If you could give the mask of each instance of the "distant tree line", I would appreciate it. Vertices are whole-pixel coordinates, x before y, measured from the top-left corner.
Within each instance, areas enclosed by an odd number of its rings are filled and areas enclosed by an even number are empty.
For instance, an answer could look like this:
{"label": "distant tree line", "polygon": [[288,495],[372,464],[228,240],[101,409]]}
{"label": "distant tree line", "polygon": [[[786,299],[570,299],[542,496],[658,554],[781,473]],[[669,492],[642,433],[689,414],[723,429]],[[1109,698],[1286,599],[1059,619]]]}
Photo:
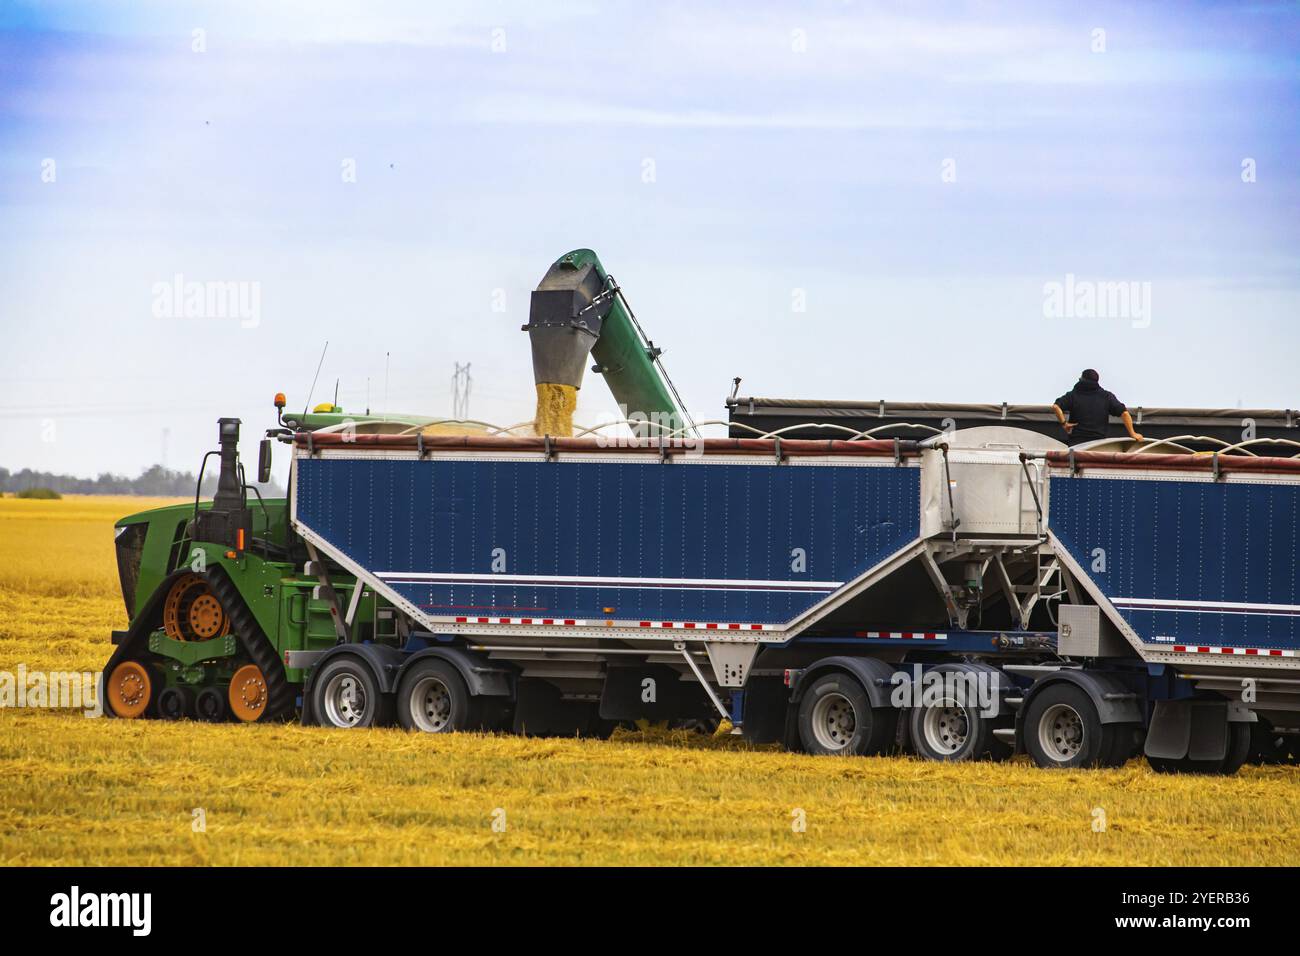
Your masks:
{"label": "distant tree line", "polygon": [[[83,478],[25,469],[16,472],[0,467],[0,492],[13,493],[37,488],[48,489],[63,494],[133,495],[167,497],[187,497],[195,494],[196,477],[194,473],[174,471],[159,465],[152,465],[135,478],[105,472],[94,478]],[[214,466],[205,472],[201,496],[209,499],[215,491],[218,475]],[[268,484],[259,486],[259,490],[267,497],[277,497],[285,495],[283,490],[274,480]]]}

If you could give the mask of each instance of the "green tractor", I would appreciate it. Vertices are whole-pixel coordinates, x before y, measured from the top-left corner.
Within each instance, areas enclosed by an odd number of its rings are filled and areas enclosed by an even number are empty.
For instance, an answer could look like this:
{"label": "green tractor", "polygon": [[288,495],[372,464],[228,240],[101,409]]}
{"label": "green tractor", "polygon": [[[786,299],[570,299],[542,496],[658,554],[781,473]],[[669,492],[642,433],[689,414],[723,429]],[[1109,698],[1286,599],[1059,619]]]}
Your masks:
{"label": "green tractor", "polygon": [[[287,498],[265,498],[247,481],[238,455],[239,419],[219,419],[219,451],[207,453],[198,480],[212,455],[220,456],[218,487],[212,500],[158,508],[125,517],[115,525],[116,556],[122,593],[130,623],[126,630],[113,632],[115,649],[105,669],[104,698],[108,714],[122,718],[264,721],[291,717],[302,707],[301,690],[311,653],[296,662],[293,653],[319,651],[345,641],[395,644],[399,620],[389,605],[344,570],[317,557],[291,528]],[[270,480],[272,440],[291,437],[295,431],[340,428],[388,431],[426,427],[431,420],[405,416],[347,416],[335,405],[318,406],[314,412],[285,418],[283,395],[276,395],[279,425],[261,442],[259,481]],[[339,620],[338,607],[347,607],[346,620]]]}

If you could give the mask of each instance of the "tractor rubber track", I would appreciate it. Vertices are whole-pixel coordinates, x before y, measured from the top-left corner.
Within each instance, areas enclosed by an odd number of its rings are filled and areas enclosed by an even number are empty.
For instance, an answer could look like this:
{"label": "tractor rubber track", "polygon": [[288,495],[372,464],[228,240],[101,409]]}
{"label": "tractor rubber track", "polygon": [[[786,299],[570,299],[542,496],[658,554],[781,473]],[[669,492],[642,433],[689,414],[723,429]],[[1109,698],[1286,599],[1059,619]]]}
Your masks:
{"label": "tractor rubber track", "polygon": [[275,650],[246,606],[233,582],[221,568],[214,568],[204,573],[211,589],[230,617],[233,632],[241,646],[266,679],[268,692],[268,706],[262,721],[272,721],[292,717],[296,703],[296,693],[287,680],[282,663]]}

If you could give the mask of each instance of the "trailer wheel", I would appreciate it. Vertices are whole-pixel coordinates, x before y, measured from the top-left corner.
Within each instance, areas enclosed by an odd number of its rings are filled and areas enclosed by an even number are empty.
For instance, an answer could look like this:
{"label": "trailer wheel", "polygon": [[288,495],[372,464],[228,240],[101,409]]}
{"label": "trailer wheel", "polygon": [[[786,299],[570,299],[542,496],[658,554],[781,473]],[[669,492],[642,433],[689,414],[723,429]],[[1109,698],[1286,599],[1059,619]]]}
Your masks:
{"label": "trailer wheel", "polygon": [[1251,725],[1251,753],[1248,759],[1253,763],[1266,764],[1297,764],[1296,735],[1277,733],[1270,721],[1262,717]]}
{"label": "trailer wheel", "polygon": [[897,712],[890,708],[873,708],[862,686],[852,677],[843,673],[831,673],[818,678],[806,691],[800,703],[798,713],[798,727],[801,744],[806,752],[821,755],[874,755],[884,752],[896,729]]}
{"label": "trailer wheel", "polygon": [[1252,742],[1252,724],[1245,722],[1229,722],[1229,740],[1226,755],[1220,772],[1225,775],[1233,775],[1242,767],[1250,755]]}
{"label": "trailer wheel", "polygon": [[1095,704],[1084,690],[1071,684],[1060,683],[1046,687],[1033,698],[1026,713],[1024,735],[1026,749],[1037,766],[1048,768],[1072,768],[1096,766],[1104,762],[1114,744],[1114,731],[1109,732],[1101,722]]}
{"label": "trailer wheel", "polygon": [[[965,761],[989,757],[998,761],[1009,757],[1013,749],[996,738],[993,731],[999,726],[1011,726],[1013,718],[1005,712],[994,717],[983,714],[983,705],[973,691],[968,695],[955,688],[956,695],[929,703],[921,703],[907,711],[907,719],[899,722],[909,730],[906,735],[915,753],[924,759],[938,761]],[[936,675],[956,674],[965,679],[986,677],[992,682],[996,702],[1000,696],[1004,674],[987,665],[961,663],[940,665],[929,672]]]}
{"label": "trailer wheel", "polygon": [[1108,735],[1110,739],[1110,745],[1101,762],[1102,767],[1116,768],[1124,766],[1139,750],[1141,725],[1136,724],[1113,724],[1103,726],[1103,734]]}
{"label": "trailer wheel", "polygon": [[454,666],[442,660],[426,659],[414,663],[402,676],[396,693],[398,722],[404,729],[432,733],[446,733],[468,729],[475,723],[477,709],[464,680]]}
{"label": "trailer wheel", "polygon": [[994,742],[992,720],[982,715],[977,707],[960,705],[950,697],[929,706],[919,706],[912,709],[909,715],[911,741],[918,756],[932,761],[962,761],[978,759],[991,751]]}
{"label": "trailer wheel", "polygon": [[343,656],[327,662],[313,680],[313,712],[321,726],[344,728],[355,728],[379,726],[387,722],[388,704],[371,669],[363,660],[350,656]]}
{"label": "trailer wheel", "polygon": [[1198,760],[1186,758],[1171,759],[1148,756],[1147,761],[1152,770],[1160,774],[1216,775],[1222,773],[1224,765],[1224,760]]}

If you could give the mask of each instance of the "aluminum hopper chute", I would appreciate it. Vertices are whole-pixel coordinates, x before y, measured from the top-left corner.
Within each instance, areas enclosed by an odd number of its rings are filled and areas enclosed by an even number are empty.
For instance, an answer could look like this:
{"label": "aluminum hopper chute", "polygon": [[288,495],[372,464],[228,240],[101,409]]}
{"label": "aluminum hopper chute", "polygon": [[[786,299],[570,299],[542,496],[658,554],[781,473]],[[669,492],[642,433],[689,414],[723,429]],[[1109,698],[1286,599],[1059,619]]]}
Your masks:
{"label": "aluminum hopper chute", "polygon": [[535,381],[541,394],[543,386],[557,386],[580,390],[589,353],[594,360],[593,371],[603,376],[625,419],[634,421],[633,431],[642,438],[694,427],[659,359],[661,351],[645,338],[616,282],[603,268],[594,251],[580,248],[561,257],[549,268],[531,297],[529,322],[522,327],[530,336]]}

